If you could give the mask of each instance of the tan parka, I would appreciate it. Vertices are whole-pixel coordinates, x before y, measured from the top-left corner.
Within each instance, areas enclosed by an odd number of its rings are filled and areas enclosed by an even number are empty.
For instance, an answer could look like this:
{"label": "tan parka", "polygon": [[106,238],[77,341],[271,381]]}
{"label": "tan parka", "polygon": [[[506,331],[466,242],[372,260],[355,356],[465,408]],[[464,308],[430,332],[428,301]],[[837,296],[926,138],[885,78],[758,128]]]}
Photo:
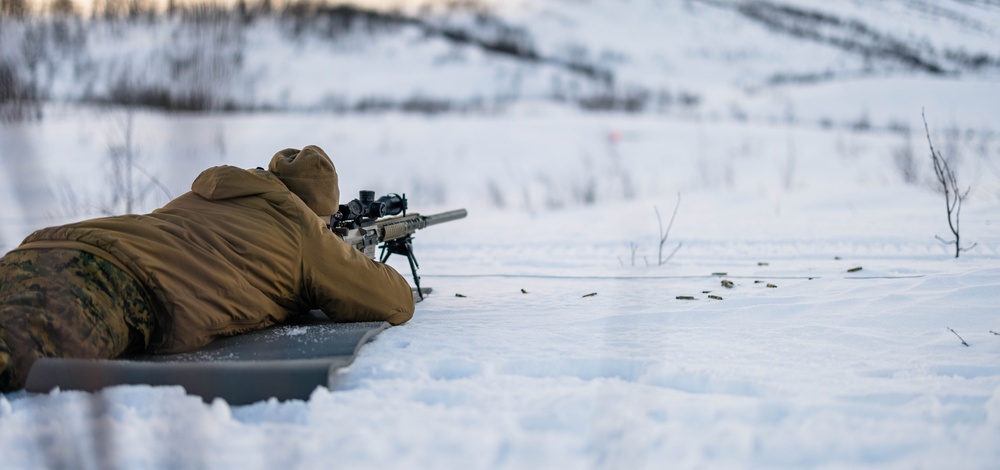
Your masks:
{"label": "tan parka", "polygon": [[148,215],[129,215],[95,219],[65,226],[42,229],[30,235],[18,249],[49,248],[71,248],[93,253],[118,265],[144,285],[156,305],[159,327],[149,348],[150,352],[170,353],[188,351],[207,344],[215,336],[235,334],[274,325],[295,314],[317,308],[336,321],[387,321],[395,325],[408,321],[414,313],[414,303],[408,282],[391,267],[372,261],[331,232],[321,218],[270,171],[221,166],[208,169],[195,180],[190,191]]}

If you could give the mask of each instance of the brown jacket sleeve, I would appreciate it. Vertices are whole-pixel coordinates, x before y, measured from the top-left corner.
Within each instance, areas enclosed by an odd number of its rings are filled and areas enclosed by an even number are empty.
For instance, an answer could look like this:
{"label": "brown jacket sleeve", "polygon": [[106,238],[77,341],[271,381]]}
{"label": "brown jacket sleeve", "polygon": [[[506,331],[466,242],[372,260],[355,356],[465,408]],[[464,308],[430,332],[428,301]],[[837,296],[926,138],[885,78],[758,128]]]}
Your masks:
{"label": "brown jacket sleeve", "polygon": [[410,320],[414,312],[414,302],[411,289],[406,280],[391,267],[374,261],[346,243],[327,228],[319,217],[310,217],[303,229],[303,297],[333,320],[343,322],[366,321],[387,321],[395,326]]}

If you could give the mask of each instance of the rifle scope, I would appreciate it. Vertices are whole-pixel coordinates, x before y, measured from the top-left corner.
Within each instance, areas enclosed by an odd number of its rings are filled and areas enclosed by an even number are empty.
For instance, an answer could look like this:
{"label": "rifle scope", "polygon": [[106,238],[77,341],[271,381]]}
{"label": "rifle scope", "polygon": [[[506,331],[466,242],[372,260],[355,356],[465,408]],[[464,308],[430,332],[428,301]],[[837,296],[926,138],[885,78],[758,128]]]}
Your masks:
{"label": "rifle scope", "polygon": [[340,220],[354,220],[360,218],[369,218],[374,219],[404,213],[407,208],[407,202],[405,196],[401,196],[397,194],[389,194],[376,199],[374,191],[368,190],[363,190],[359,192],[359,198],[351,201],[346,205],[341,205],[338,214]]}

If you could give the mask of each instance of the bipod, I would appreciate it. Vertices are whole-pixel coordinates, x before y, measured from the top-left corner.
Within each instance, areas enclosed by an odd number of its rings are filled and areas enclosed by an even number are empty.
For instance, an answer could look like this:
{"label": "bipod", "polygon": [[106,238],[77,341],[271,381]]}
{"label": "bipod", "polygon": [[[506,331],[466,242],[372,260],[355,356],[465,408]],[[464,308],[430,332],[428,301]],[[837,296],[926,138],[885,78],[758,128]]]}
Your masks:
{"label": "bipod", "polygon": [[397,254],[406,256],[410,266],[417,292],[422,301],[424,297],[420,284],[420,278],[416,271],[419,267],[414,255],[412,245],[412,235],[407,236],[389,241],[385,242],[382,246],[381,261],[383,265],[392,254]]}

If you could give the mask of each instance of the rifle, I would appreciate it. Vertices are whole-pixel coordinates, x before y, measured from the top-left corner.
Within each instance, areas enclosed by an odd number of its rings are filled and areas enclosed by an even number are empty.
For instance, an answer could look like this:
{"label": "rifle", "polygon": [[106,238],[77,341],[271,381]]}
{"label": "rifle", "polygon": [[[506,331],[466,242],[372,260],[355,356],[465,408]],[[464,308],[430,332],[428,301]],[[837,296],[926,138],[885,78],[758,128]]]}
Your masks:
{"label": "rifle", "polygon": [[[406,214],[408,204],[405,195],[391,194],[375,199],[375,191],[363,190],[359,192],[359,198],[339,207],[338,213],[331,217],[330,226],[331,230],[349,244],[355,247],[371,259],[385,263],[392,254],[405,255],[409,263],[419,299],[423,299],[424,293],[420,286],[420,278],[417,273],[418,265],[414,255],[412,242],[415,232],[426,227],[466,217],[467,212],[464,208],[426,216],[415,213]],[[381,255],[376,259],[375,248],[381,242]]]}

